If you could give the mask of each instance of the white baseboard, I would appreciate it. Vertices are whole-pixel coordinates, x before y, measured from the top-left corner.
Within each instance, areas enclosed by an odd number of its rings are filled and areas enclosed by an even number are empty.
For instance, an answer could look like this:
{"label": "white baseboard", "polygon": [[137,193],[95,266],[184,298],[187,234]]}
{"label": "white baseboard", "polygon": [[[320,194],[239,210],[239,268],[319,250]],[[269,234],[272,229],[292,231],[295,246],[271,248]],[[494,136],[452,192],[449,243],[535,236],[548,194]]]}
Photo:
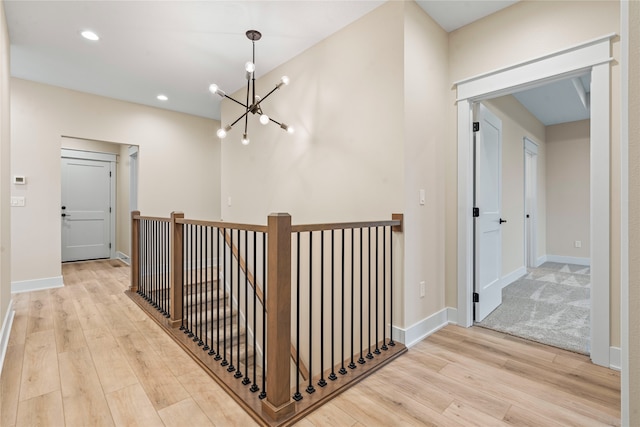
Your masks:
{"label": "white baseboard", "polygon": [[63,278],[61,275],[56,277],[46,278],[29,280],[21,281],[15,281],[11,283],[11,293],[17,293],[28,292],[47,289],[58,288],[64,286]]}
{"label": "white baseboard", "polygon": [[543,255],[543,256],[538,257],[536,263],[536,268],[540,266],[549,260],[547,255]]}
{"label": "white baseboard", "polygon": [[450,323],[448,317],[450,308],[445,308],[418,322],[412,326],[406,329],[395,327],[393,327],[393,339],[405,344],[405,346],[410,347],[416,344],[422,340]]}
{"label": "white baseboard", "polygon": [[127,255],[119,251],[117,251],[116,254],[116,258],[128,265],[130,265],[130,257]]}
{"label": "white baseboard", "polygon": [[590,266],[590,258],[578,257],[565,256],[551,255],[546,255],[546,261],[551,262],[580,265],[586,266]]}
{"label": "white baseboard", "polygon": [[610,364],[610,368],[614,370],[621,371],[621,349],[618,347],[612,347],[614,346],[610,347],[610,355],[609,360]]}
{"label": "white baseboard", "polygon": [[523,266],[519,268],[506,275],[501,278],[501,287],[504,288],[522,277],[527,274],[527,270],[525,266]]}
{"label": "white baseboard", "polygon": [[13,299],[11,299],[8,306],[7,311],[0,330],[0,373],[2,372],[4,360],[5,358],[9,340],[9,338],[15,313],[13,309]]}

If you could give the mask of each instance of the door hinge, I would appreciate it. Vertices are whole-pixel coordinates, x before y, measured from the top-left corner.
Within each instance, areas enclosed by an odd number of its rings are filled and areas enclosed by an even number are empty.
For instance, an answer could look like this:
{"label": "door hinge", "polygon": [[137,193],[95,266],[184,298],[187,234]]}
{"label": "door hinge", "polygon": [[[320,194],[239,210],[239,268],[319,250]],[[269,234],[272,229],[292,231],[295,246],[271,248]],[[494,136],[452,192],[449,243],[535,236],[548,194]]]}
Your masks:
{"label": "door hinge", "polygon": [[472,212],[473,217],[476,218],[474,217],[478,217],[480,216],[480,212],[478,207],[473,207]]}
{"label": "door hinge", "polygon": [[109,210],[110,214],[112,212],[112,208],[110,206]]}
{"label": "door hinge", "polygon": [[480,129],[480,123],[478,122],[473,122],[473,132],[478,132]]}
{"label": "door hinge", "polygon": [[111,170],[109,173],[109,177],[112,177],[112,173]]}
{"label": "door hinge", "polygon": [[109,249],[111,249],[112,245],[113,244],[109,243]]}
{"label": "door hinge", "polygon": [[473,302],[475,303],[479,302],[479,294],[474,292],[473,295]]}

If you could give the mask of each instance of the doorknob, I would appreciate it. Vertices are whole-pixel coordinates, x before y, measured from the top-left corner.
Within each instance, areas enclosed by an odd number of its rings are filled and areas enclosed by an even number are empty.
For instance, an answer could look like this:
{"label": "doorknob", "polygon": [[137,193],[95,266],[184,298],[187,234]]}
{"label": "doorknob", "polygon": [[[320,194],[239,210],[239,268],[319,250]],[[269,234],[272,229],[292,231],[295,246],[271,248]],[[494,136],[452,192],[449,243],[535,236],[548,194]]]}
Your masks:
{"label": "doorknob", "polygon": [[499,220],[499,224],[506,223],[507,221],[508,220],[503,220],[501,217]]}
{"label": "doorknob", "polygon": [[62,213],[61,216],[63,217],[72,216],[70,214]]}
{"label": "doorknob", "polygon": [[65,210],[66,208],[66,206],[62,206],[61,209]]}

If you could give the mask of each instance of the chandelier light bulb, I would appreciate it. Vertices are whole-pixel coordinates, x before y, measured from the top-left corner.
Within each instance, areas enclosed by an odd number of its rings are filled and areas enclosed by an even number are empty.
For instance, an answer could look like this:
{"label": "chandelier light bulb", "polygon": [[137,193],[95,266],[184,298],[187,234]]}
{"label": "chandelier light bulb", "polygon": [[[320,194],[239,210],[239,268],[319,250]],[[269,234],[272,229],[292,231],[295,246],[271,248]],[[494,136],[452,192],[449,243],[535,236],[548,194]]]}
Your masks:
{"label": "chandelier light bulb", "polygon": [[242,141],[241,141],[243,145],[247,145],[251,142],[250,141],[246,133],[244,134],[243,135]]}
{"label": "chandelier light bulb", "polygon": [[221,128],[217,131],[216,135],[217,133],[218,138],[223,139],[226,137],[227,133],[225,129]]}
{"label": "chandelier light bulb", "polygon": [[281,81],[284,85],[288,85],[290,81],[289,77],[287,76],[283,76],[282,78],[281,76]]}
{"label": "chandelier light bulb", "polygon": [[212,94],[216,94],[222,97],[226,96],[225,95],[225,92],[220,89],[217,84],[212,84],[209,86],[209,90]]}
{"label": "chandelier light bulb", "polygon": [[293,127],[289,126],[287,127],[287,131],[289,134],[293,134],[295,130],[294,129]]}
{"label": "chandelier light bulb", "polygon": [[270,120],[268,116],[266,114],[262,114],[259,119],[259,120],[262,125],[266,125],[268,124]]}
{"label": "chandelier light bulb", "polygon": [[246,62],[245,66],[245,70],[250,73],[253,73],[255,70],[255,65],[254,63],[249,61],[250,62]]}

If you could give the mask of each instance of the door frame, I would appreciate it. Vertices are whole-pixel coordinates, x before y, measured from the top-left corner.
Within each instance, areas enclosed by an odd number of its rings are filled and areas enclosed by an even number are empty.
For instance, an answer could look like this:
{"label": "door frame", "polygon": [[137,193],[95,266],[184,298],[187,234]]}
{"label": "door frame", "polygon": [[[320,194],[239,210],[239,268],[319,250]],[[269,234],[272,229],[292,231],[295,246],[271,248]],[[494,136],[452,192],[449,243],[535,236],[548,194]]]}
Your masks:
{"label": "door frame", "polygon": [[610,205],[610,83],[611,41],[615,34],[609,34],[566,49],[535,59],[456,82],[457,96],[457,132],[458,136],[457,165],[458,174],[457,265],[457,324],[466,327],[473,325],[472,299],[473,283],[472,152],[472,103],[509,94],[522,89],[537,87],[558,80],[591,72],[591,105],[590,184],[591,300],[591,359],[595,364],[610,367]]}
{"label": "door frame", "polygon": [[95,152],[79,150],[67,149],[63,148],[61,151],[61,158],[66,158],[101,161],[110,163],[110,169],[112,173],[112,178],[110,181],[110,205],[111,209],[109,214],[110,234],[110,241],[111,245],[109,253],[111,259],[116,259],[116,214],[117,210],[116,201],[117,159],[117,154]]}
{"label": "door frame", "polygon": [[[524,250],[525,256],[525,267],[532,267],[534,268],[538,266],[537,247],[538,203],[537,198],[538,184],[537,186],[538,174],[537,166],[538,158],[538,145],[528,137],[523,137],[524,171],[524,196],[525,218],[524,240],[525,244]],[[527,201],[527,195],[529,186],[533,186],[534,199],[530,207]],[[532,164],[527,165],[527,153],[531,154]],[[526,218],[527,212],[533,213],[528,219]],[[530,169],[533,169],[534,177],[532,179]]]}

